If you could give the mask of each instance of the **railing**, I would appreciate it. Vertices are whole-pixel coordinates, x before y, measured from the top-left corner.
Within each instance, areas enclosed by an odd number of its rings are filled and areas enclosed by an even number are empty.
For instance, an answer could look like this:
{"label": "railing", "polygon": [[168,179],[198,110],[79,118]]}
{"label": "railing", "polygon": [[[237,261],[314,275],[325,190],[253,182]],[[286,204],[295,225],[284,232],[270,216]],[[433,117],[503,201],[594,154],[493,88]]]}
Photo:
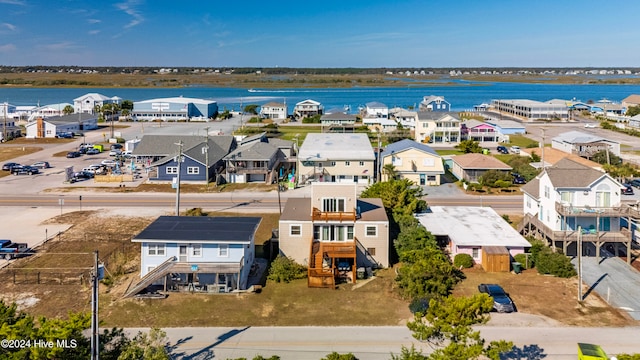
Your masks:
{"label": "railing", "polygon": [[323,212],[316,208],[313,208],[312,215],[312,221],[337,221],[341,222],[346,221],[356,221],[356,211],[346,212]]}
{"label": "railing", "polygon": [[[542,233],[553,241],[577,241],[580,234],[577,230],[569,230],[559,231],[553,230],[547,226],[535,216],[530,215],[525,217],[518,227],[519,232],[523,230],[530,224],[534,226],[542,232]],[[600,231],[589,229],[582,229],[582,241],[591,242],[595,241],[614,242],[623,242],[631,240],[631,232],[627,229],[623,227],[618,231]]]}
{"label": "railing", "polygon": [[594,217],[621,216],[630,214],[632,209],[629,207],[620,205],[612,207],[601,207],[581,206],[565,205],[561,203],[556,202],[555,208],[558,213],[563,216],[590,217]]}

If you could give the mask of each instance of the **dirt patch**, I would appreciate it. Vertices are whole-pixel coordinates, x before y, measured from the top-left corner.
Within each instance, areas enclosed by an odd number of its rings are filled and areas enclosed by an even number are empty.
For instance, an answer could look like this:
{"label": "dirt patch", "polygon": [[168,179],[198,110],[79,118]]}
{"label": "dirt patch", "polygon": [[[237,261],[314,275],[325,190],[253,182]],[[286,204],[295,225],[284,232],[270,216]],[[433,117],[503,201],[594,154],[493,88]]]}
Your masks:
{"label": "dirt patch", "polygon": [[477,287],[480,283],[498,283],[509,293],[516,305],[518,312],[542,316],[553,319],[561,324],[575,326],[621,326],[638,325],[626,313],[610,307],[605,301],[592,292],[582,303],[577,300],[578,288],[578,278],[565,279],[542,275],[538,274],[536,270],[526,270],[518,275],[510,273],[488,273],[481,269],[474,268],[465,270],[466,279],[456,287],[454,294],[468,296],[478,292]]}

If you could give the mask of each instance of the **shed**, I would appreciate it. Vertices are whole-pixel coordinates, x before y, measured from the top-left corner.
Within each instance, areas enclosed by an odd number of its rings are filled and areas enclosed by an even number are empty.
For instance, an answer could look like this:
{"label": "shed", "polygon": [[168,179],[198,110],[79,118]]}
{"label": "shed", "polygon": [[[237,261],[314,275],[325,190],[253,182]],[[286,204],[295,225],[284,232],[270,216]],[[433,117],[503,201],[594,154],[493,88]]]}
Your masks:
{"label": "shed", "polygon": [[506,247],[502,246],[486,246],[482,248],[482,265],[486,272],[510,272],[510,254]]}

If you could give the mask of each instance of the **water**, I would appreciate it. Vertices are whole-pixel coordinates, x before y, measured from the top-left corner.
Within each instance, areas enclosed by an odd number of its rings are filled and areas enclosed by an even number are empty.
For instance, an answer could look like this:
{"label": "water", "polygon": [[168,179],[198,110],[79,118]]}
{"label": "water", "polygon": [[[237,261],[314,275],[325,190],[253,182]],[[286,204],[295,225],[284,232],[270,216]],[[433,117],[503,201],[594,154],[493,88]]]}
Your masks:
{"label": "water", "polygon": [[345,88],[254,89],[197,87],[169,88],[0,88],[0,102],[6,101],[14,105],[42,105],[66,102],[73,103],[73,99],[93,91],[109,97],[116,96],[128,100],[137,101],[158,98],[181,96],[217,100],[220,110],[237,110],[249,104],[261,105],[269,101],[286,102],[290,113],[297,102],[309,99],[322,103],[325,109],[350,107],[352,113],[357,112],[358,107],[373,101],[384,103],[389,107],[416,107],[424,96],[435,95],[444,96],[454,111],[468,110],[481,103],[489,103],[494,99],[528,99],[542,101],[554,99],[579,100],[584,102],[595,101],[605,98],[618,103],[629,95],[640,93],[640,85],[605,85],[543,84],[484,82],[472,82],[461,80],[452,80],[449,85],[436,84],[432,86],[416,85],[409,82],[403,87],[367,88],[363,87]]}

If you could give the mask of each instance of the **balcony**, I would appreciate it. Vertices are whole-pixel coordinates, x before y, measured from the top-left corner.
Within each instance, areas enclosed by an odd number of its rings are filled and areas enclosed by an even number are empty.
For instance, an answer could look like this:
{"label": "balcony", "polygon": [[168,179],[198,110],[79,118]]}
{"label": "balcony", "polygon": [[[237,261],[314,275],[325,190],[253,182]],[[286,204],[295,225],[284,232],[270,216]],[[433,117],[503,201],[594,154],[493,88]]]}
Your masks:
{"label": "balcony", "polygon": [[602,207],[580,206],[567,205],[556,202],[555,207],[556,211],[562,216],[589,217],[618,217],[630,215],[632,209],[629,207],[620,205],[612,207]]}
{"label": "balcony", "polygon": [[327,221],[350,222],[355,222],[357,217],[355,211],[347,212],[323,212],[316,208],[313,208],[312,215],[312,221],[322,221],[329,222]]}
{"label": "balcony", "polygon": [[228,166],[227,168],[227,172],[231,173],[246,174],[264,174],[269,172],[270,171],[268,167],[250,167],[232,166]]}

